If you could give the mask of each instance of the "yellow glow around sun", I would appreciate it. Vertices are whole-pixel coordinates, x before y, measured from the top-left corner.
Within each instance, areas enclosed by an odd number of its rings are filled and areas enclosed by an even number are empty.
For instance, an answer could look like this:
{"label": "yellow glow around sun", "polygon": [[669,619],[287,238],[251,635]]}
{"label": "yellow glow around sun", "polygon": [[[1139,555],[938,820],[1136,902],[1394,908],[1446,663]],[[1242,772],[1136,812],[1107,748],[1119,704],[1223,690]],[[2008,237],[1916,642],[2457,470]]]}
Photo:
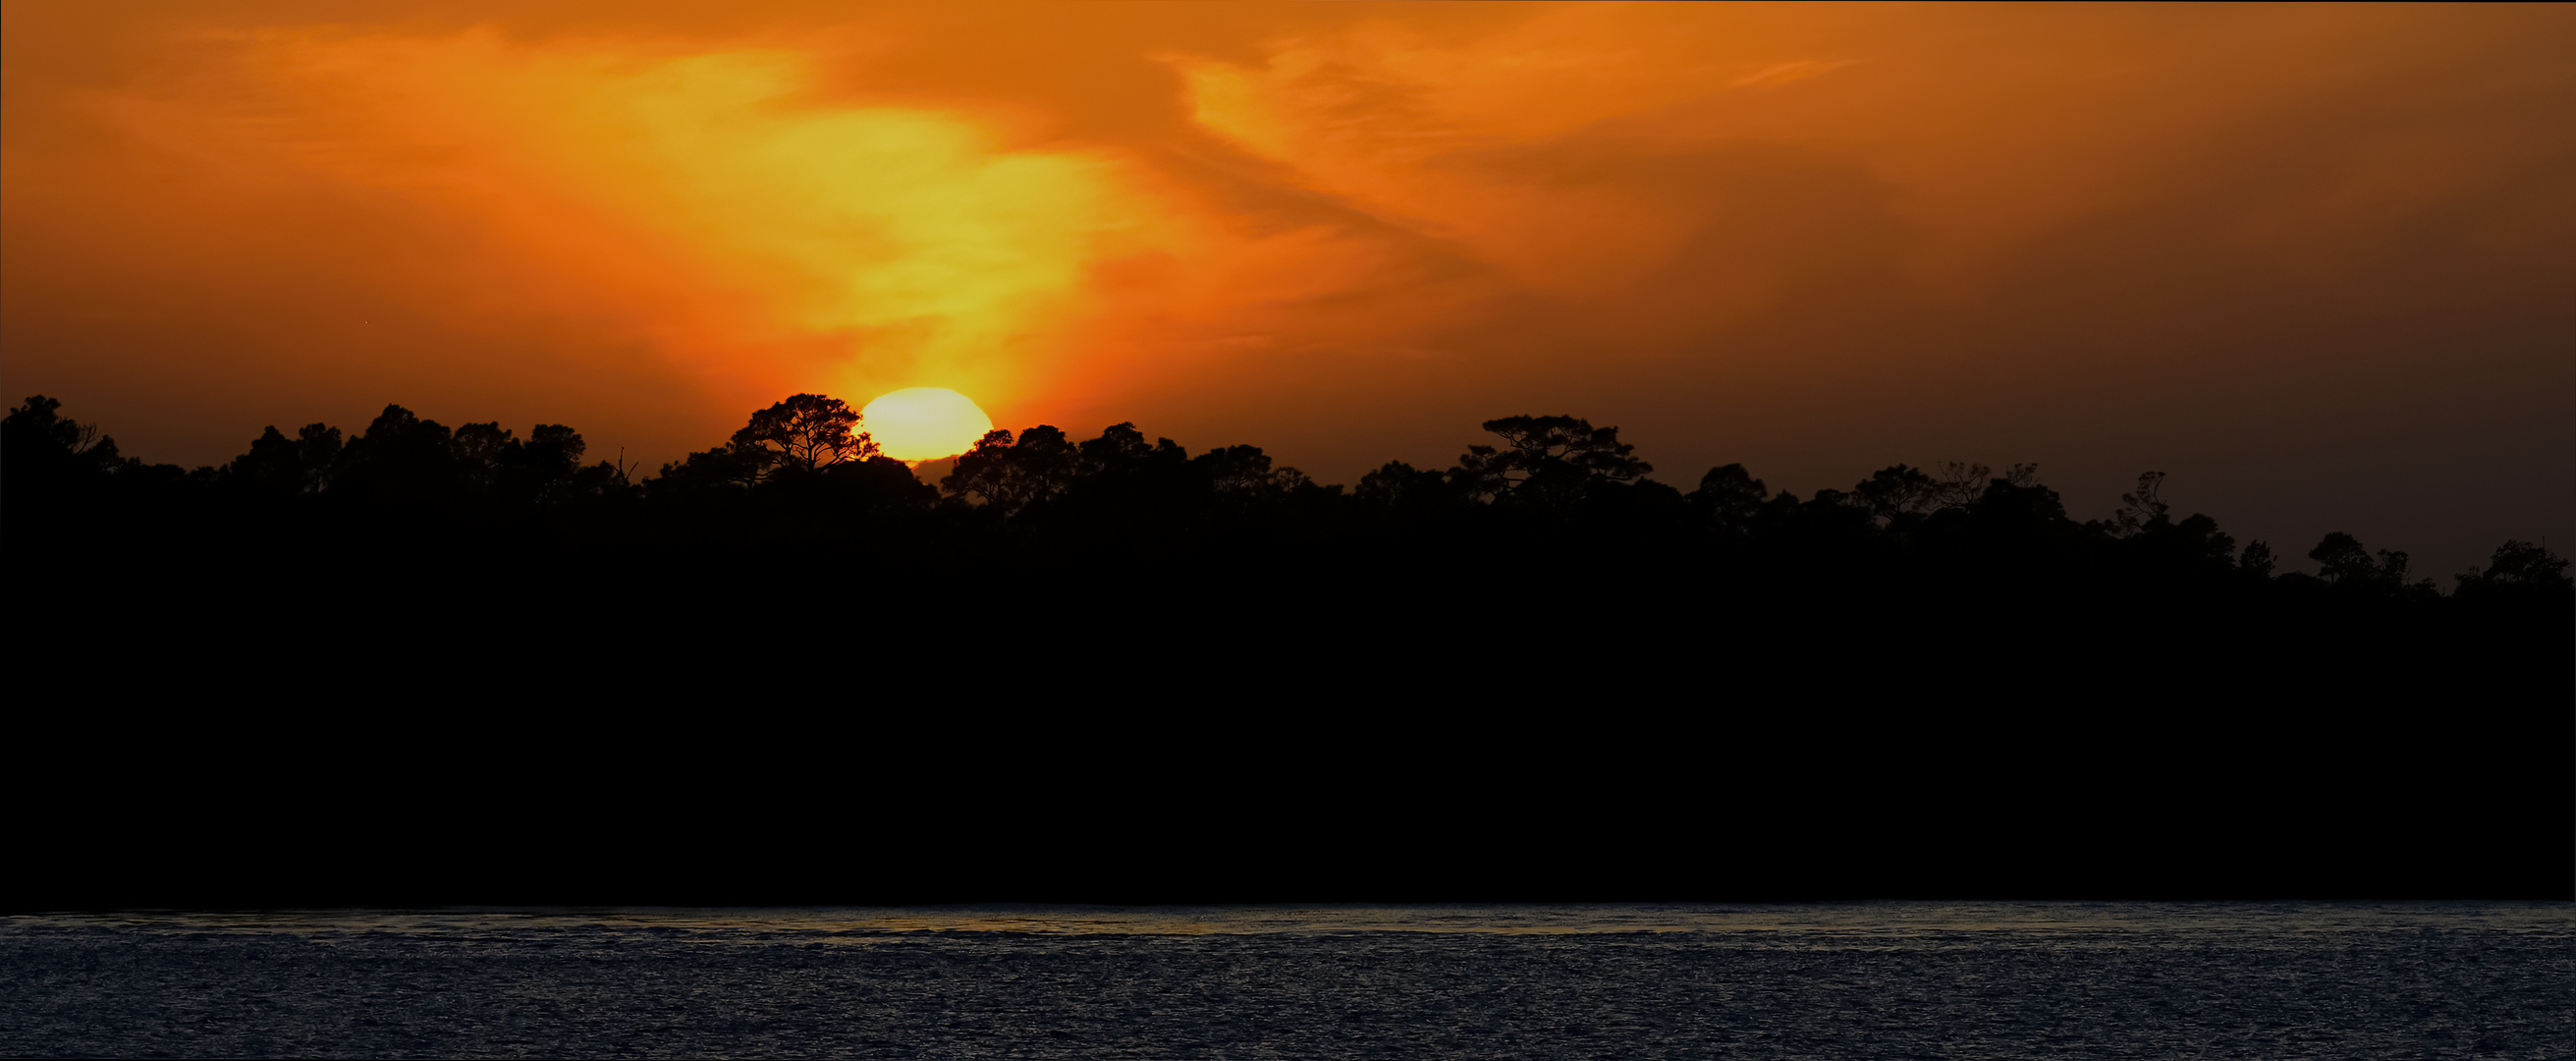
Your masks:
{"label": "yellow glow around sun", "polygon": [[953,390],[924,387],[894,391],[870,401],[862,411],[863,425],[886,456],[912,464],[967,452],[993,427],[989,417],[973,401]]}

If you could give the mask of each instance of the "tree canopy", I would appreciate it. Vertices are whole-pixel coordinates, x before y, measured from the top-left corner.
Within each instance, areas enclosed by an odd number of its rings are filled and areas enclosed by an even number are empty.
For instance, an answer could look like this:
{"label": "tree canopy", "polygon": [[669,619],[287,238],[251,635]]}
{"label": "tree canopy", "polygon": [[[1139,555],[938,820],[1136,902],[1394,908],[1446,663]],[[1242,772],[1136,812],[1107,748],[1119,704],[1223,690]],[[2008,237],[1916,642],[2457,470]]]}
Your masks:
{"label": "tree canopy", "polygon": [[744,454],[755,482],[778,474],[810,471],[847,461],[861,460],[880,455],[879,447],[861,427],[862,414],[848,408],[844,400],[813,394],[796,394],[752,415],[748,423],[731,437],[730,444],[737,453]]}
{"label": "tree canopy", "polygon": [[[20,657],[85,693],[108,668],[346,697],[356,673],[493,711],[502,730],[534,717],[573,732],[564,761],[602,764],[579,814],[639,792],[696,805],[712,789],[682,747],[666,767],[595,753],[601,702],[738,703],[784,673],[830,691],[849,670],[897,683],[887,695],[833,696],[809,713],[847,727],[808,746],[940,748],[882,736],[887,724],[941,725],[930,691],[970,687],[1016,720],[1019,746],[1064,765],[1066,782],[994,790],[1011,773],[936,754],[843,804],[841,770],[811,771],[815,808],[911,807],[961,789],[995,793],[996,806],[1097,799],[1100,778],[1145,780],[1119,807],[1224,812],[1259,797],[1289,820],[1633,821],[1643,807],[1681,816],[1633,828],[1629,851],[1671,851],[1670,836],[1750,820],[1765,865],[1847,856],[1812,879],[1877,882],[1890,862],[1929,867],[1908,882],[1946,890],[1965,880],[2135,886],[2140,848],[2179,870],[2271,859],[2273,877],[2167,876],[2234,888],[2313,887],[2317,844],[2283,852],[2276,822],[2337,799],[2357,807],[2334,841],[2355,866],[2432,867],[2466,835],[2499,880],[2563,883],[2565,861],[2527,838],[2564,835],[2575,597],[2563,557],[2515,539],[2445,595],[2346,533],[2308,552],[2333,580],[2273,571],[2273,552],[2176,505],[2191,485],[2158,477],[2080,522],[2027,465],[1897,464],[1802,499],[1731,463],[1707,471],[1688,495],[1656,481],[1617,434],[1571,417],[1494,420],[1483,457],[1444,472],[1387,461],[1349,490],[1316,484],[1256,445],[1184,448],[1122,422],[1085,439],[1049,425],[991,433],[936,490],[904,463],[835,448],[838,402],[764,409],[743,433],[637,484],[564,425],[443,424],[391,405],[348,441],[326,424],[262,430],[230,464],[190,471],[110,458],[105,434],[34,398],[8,414],[5,507]],[[2097,836],[2123,863],[2099,878],[1958,877],[1963,867],[2058,867],[2058,851],[2036,837]],[[277,783],[369,813],[387,793],[420,792],[450,821],[449,791],[391,771],[377,788],[313,781],[297,765]],[[1553,702],[1604,724],[1596,741],[1482,723],[1478,704]],[[487,746],[491,727],[386,710],[383,734],[448,733]],[[768,780],[799,773],[793,754],[741,758],[739,795],[772,804]],[[2025,861],[1958,845],[1956,822],[1996,820],[1992,841],[2044,852]],[[1915,838],[1868,828],[1909,799],[1924,806]],[[2354,705],[2419,714],[2401,727],[2346,726]],[[2373,849],[2407,820],[2427,857]],[[97,771],[125,754],[122,736],[79,745]],[[1119,735],[1086,757],[1059,754],[1086,732]],[[205,773],[227,785],[251,773],[218,755]],[[796,697],[760,707],[805,732]],[[552,804],[487,801],[514,822]],[[1195,758],[1205,772],[1184,781],[1153,771]],[[59,475],[21,477],[22,459],[57,461]],[[1246,770],[1242,750],[1298,747]],[[1352,749],[1394,749],[1372,770]],[[2245,823],[2211,845],[2208,822]],[[1350,777],[1393,785],[1352,796]]]}
{"label": "tree canopy", "polygon": [[1561,495],[1579,491],[1594,481],[1632,483],[1652,471],[1651,464],[1633,456],[1634,445],[1617,441],[1617,426],[1595,428],[1586,420],[1570,416],[1532,416],[1527,414],[1486,421],[1482,429],[1503,438],[1504,446],[1471,445],[1450,473],[1471,495],[1499,500],[1528,490],[1531,495],[1548,495],[1548,500],[1565,500]]}

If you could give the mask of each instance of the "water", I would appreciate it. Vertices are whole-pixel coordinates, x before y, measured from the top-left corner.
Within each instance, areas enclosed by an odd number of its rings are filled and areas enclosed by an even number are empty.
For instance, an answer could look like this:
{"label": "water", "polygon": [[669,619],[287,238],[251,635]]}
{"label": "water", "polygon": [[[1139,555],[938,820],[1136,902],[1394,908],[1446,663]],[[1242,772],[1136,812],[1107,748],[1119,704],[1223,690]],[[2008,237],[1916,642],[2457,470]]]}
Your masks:
{"label": "water", "polygon": [[0,1054],[148,1056],[744,1056],[914,1058],[1188,1057],[1515,1058],[2569,1058],[2576,1047],[2576,906],[2563,903],[2257,904],[1873,903],[1805,906],[1550,906],[814,909],[482,909],[41,915],[0,918]]}

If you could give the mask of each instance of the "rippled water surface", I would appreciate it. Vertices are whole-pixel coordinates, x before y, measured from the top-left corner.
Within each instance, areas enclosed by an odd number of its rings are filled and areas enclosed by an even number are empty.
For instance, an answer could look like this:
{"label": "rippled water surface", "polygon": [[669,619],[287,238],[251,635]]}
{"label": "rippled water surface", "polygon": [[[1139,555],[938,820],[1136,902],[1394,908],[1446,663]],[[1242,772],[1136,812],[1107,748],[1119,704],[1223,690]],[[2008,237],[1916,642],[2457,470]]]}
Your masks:
{"label": "rippled water surface", "polygon": [[1872,904],[1849,905],[807,909],[481,909],[42,915],[0,919],[0,1055],[348,1056],[1355,1057],[2570,1058],[2576,1045],[2576,906],[2561,904]]}

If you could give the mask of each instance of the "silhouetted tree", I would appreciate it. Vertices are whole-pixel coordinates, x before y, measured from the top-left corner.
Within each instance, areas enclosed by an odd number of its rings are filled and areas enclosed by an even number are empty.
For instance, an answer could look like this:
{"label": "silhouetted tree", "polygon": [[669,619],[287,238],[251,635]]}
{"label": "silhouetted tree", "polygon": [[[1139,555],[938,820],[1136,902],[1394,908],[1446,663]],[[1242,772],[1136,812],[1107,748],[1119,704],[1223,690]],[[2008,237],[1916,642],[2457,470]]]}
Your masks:
{"label": "silhouetted tree", "polygon": [[[542,502],[571,494],[590,492],[576,487],[574,481],[583,471],[580,461],[587,447],[579,433],[567,425],[535,424],[528,440],[515,446],[501,471],[500,488],[505,496],[518,503]],[[611,464],[591,478],[602,481],[615,476],[617,469]]]}
{"label": "silhouetted tree", "polygon": [[1720,527],[1738,531],[1748,529],[1769,494],[1762,480],[1752,478],[1740,462],[1713,468],[1704,475],[1697,489],[1686,499]]}
{"label": "silhouetted tree", "polygon": [[603,460],[575,470],[572,475],[558,481],[548,495],[553,498],[602,497],[623,494],[634,488],[630,470],[621,462]]}
{"label": "silhouetted tree", "polygon": [[2386,592],[2406,591],[2419,596],[2433,584],[2428,580],[2409,585],[2407,579],[2410,556],[2403,551],[2381,550],[2373,557],[2356,538],[2344,532],[2330,532],[2307,556],[2320,564],[2320,575],[2327,583],[2354,589],[2368,588]]}
{"label": "silhouetted tree", "polygon": [[330,485],[344,449],[339,430],[317,422],[301,428],[296,438],[290,439],[272,424],[243,455],[214,471],[216,479],[260,492],[275,494],[306,494],[324,491]]}
{"label": "silhouetted tree", "polygon": [[1924,472],[1899,464],[1874,472],[1871,478],[1856,485],[1852,493],[1853,497],[1883,523],[1894,523],[1900,516],[1920,514],[1936,507],[1941,493],[1940,485]]}
{"label": "silhouetted tree", "polygon": [[1022,431],[1015,439],[1010,431],[998,429],[987,434],[970,452],[959,457],[950,474],[942,480],[942,488],[948,495],[986,506],[1004,516],[1015,515],[1030,506],[1060,496],[1076,481],[1081,469],[1081,454],[1058,428],[1040,424]]}
{"label": "silhouetted tree", "polygon": [[2158,497],[2165,473],[2151,471],[2140,474],[2134,491],[2122,495],[2122,505],[2105,529],[2112,537],[2125,537],[2139,533],[2150,525],[2168,519],[2169,505]]}
{"label": "silhouetted tree", "polygon": [[759,486],[750,496],[749,514],[768,544],[775,546],[807,545],[839,549],[857,518],[899,511],[926,511],[936,502],[937,490],[921,483],[903,462],[879,455],[864,459],[835,462],[803,473],[777,476]]}
{"label": "silhouetted tree", "polygon": [[1192,467],[1206,478],[1217,496],[1242,500],[1254,500],[1284,495],[1312,483],[1303,473],[1291,467],[1273,468],[1271,459],[1257,446],[1237,445],[1211,450],[1192,461]]}
{"label": "silhouetted tree", "polygon": [[1451,471],[1449,477],[1474,497],[1501,500],[1536,480],[1550,501],[1564,501],[1569,491],[1578,496],[1583,483],[1595,479],[1631,483],[1652,471],[1652,465],[1632,455],[1634,446],[1617,441],[1617,427],[1594,428],[1585,420],[1569,416],[1519,416],[1487,421],[1481,427],[1505,440],[1505,448],[1473,444]]}
{"label": "silhouetted tree", "polygon": [[272,425],[267,427],[246,453],[225,465],[220,473],[226,480],[263,493],[291,495],[303,492],[304,476],[299,446]]}
{"label": "silhouetted tree", "polygon": [[848,408],[842,400],[813,394],[797,394],[753,415],[748,423],[731,437],[730,445],[753,471],[755,482],[777,474],[811,471],[844,461],[861,460],[881,454],[875,442],[860,426],[861,414]]}
{"label": "silhouetted tree", "polygon": [[316,421],[298,430],[297,452],[302,474],[302,489],[309,494],[329,489],[345,448],[340,429]]}
{"label": "silhouetted tree", "polygon": [[2377,574],[2377,566],[2371,559],[2365,547],[2352,535],[2342,532],[2329,532],[2308,554],[2308,558],[2320,565],[2319,576],[2330,582],[2373,579]]}
{"label": "silhouetted tree", "polygon": [[1102,435],[1078,445],[1078,477],[1088,479],[1117,474],[1158,459],[1175,463],[1186,462],[1186,453],[1170,439],[1158,439],[1159,445],[1150,445],[1132,422],[1123,422],[1104,429]]}
{"label": "silhouetted tree", "polygon": [[1112,537],[1150,534],[1150,525],[1188,519],[1186,512],[1207,502],[1211,493],[1203,478],[1193,471],[1186,450],[1169,438],[1157,438],[1150,445],[1132,423],[1120,423],[1077,445],[1069,485],[1062,496],[1079,507],[1098,533]]}
{"label": "silhouetted tree", "polygon": [[436,505],[452,500],[464,488],[463,466],[452,449],[452,431],[435,421],[423,419],[399,405],[389,404],[360,436],[348,442],[333,473],[337,488],[352,490],[383,502]]}
{"label": "silhouetted tree", "polygon": [[1365,505],[1378,508],[1418,505],[1456,498],[1459,493],[1450,487],[1447,477],[1439,470],[1422,470],[1400,461],[1389,461],[1378,469],[1364,475],[1353,493]]}
{"label": "silhouetted tree", "polygon": [[576,430],[568,426],[539,423],[535,426],[525,446],[527,462],[546,474],[556,476],[570,474],[579,467],[580,461],[586,452],[586,442]]}
{"label": "silhouetted tree", "polygon": [[2257,577],[2269,578],[2275,567],[2274,553],[2268,543],[2261,540],[2250,540],[2239,557],[2238,568]]}
{"label": "silhouetted tree", "polygon": [[[755,414],[722,446],[690,453],[683,461],[665,464],[648,485],[648,492],[661,495],[694,494],[725,488],[749,488],[785,475],[810,473],[843,462],[860,461],[882,455],[872,438],[859,427],[862,418],[841,400],[813,394],[797,394]],[[624,478],[622,469],[613,467],[584,475],[584,482],[594,488]],[[567,440],[547,434],[543,439],[560,447]],[[577,462],[580,452],[576,446],[570,457]],[[553,455],[540,455],[539,460],[554,460]]]}
{"label": "silhouetted tree", "polygon": [[2219,571],[2236,567],[2234,539],[2221,531],[2213,517],[2196,513],[2178,522],[2158,513],[2134,533],[2122,539],[2126,546],[2167,575],[2179,575],[2187,571]]}
{"label": "silhouetted tree", "polygon": [[1944,463],[1942,473],[1935,485],[1933,503],[1939,507],[1965,509],[1977,503],[1986,493],[1990,477],[1990,467],[1980,463],[1951,461]]}
{"label": "silhouetted tree", "polygon": [[2053,490],[2033,482],[2024,484],[2007,477],[1990,478],[1983,494],[1967,509],[1972,525],[1989,546],[2037,559],[2067,553],[2073,544],[2085,538],[2085,529],[2069,519],[2061,497]]}
{"label": "silhouetted tree", "polygon": [[451,436],[450,445],[462,475],[475,489],[487,491],[496,487],[506,464],[516,463],[520,444],[511,431],[501,428],[497,422],[463,424]]}
{"label": "silhouetted tree", "polygon": [[647,486],[648,492],[659,495],[692,494],[721,489],[745,489],[760,480],[765,462],[758,452],[725,445],[710,450],[693,452],[681,461],[664,464]]}
{"label": "silhouetted tree", "polygon": [[86,424],[59,415],[60,401],[35,394],[0,418],[0,461],[6,461],[6,476],[23,479],[50,479],[111,473],[122,462],[115,441],[94,424]]}
{"label": "silhouetted tree", "polygon": [[2532,597],[2563,596],[2576,591],[2576,580],[2569,576],[2569,561],[2529,542],[2509,540],[2497,548],[2484,568],[2475,567],[2458,576],[2459,595],[2466,597],[2523,595]]}

